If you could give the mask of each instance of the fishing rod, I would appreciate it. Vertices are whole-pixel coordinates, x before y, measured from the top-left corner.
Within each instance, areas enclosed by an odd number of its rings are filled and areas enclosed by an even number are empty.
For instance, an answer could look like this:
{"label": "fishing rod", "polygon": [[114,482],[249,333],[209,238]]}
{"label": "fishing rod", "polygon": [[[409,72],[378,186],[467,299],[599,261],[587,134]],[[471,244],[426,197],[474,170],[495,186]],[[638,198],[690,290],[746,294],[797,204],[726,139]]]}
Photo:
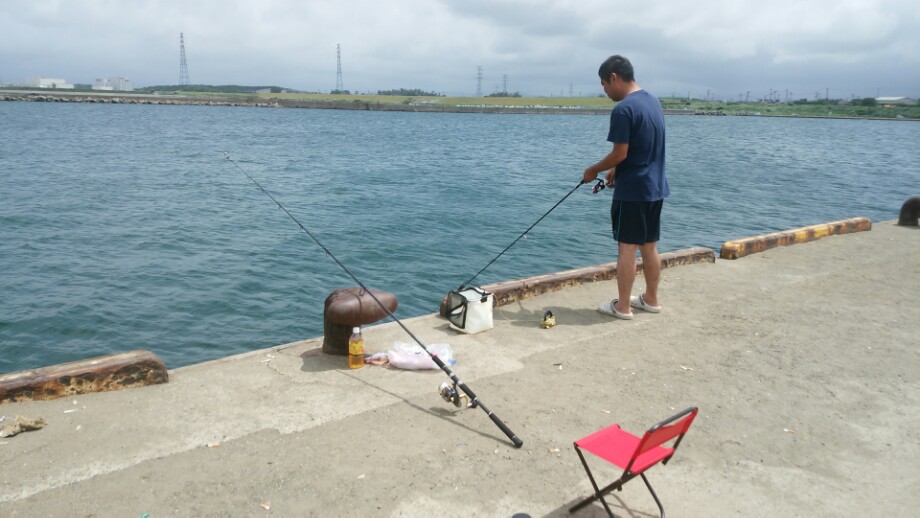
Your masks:
{"label": "fishing rod", "polygon": [[[519,236],[487,264],[467,281],[461,284],[457,291],[461,291],[467,286],[471,284],[476,278],[530,231],[570,196],[580,187],[585,183],[583,179],[570,191]],[[596,193],[600,190],[597,185],[593,188],[593,192]]]}
{"label": "fishing rod", "polygon": [[[439,387],[439,392],[446,401],[451,402],[460,407],[462,398],[468,398],[468,407],[478,407],[482,409],[502,432],[511,440],[515,447],[520,448],[524,442],[514,434],[507,425],[483,404],[472,390],[436,355],[431,353],[422,341],[414,334],[375,296],[373,292],[336,257],[321,241],[250,175],[245,171],[230,157],[229,153],[224,152],[227,161],[231,163],[266,195],[292,220],[340,267],[373,299],[375,303],[412,338],[446,374],[453,381],[453,389],[445,383]],[[462,396],[459,391],[463,392]]]}

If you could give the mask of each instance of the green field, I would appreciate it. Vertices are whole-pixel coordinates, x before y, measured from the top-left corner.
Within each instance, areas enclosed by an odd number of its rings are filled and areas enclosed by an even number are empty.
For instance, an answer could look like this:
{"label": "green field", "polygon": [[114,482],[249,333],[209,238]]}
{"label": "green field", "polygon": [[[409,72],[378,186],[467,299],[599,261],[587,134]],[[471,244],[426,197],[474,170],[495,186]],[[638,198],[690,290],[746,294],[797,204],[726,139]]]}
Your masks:
{"label": "green field", "polygon": [[[176,85],[167,89],[158,89],[155,93],[198,98],[253,100],[280,100],[345,103],[367,103],[393,105],[433,105],[449,107],[517,107],[606,110],[614,105],[608,98],[600,96],[590,97],[456,97],[294,93],[268,93],[260,94],[232,91],[218,91],[219,87],[210,87],[212,91],[184,90]],[[793,103],[725,102],[690,100],[683,98],[661,98],[662,106],[673,113],[741,115],[817,117],[888,118],[920,120],[920,105],[884,105],[866,106],[859,103],[847,104],[834,100]],[[154,93],[149,88],[136,90],[134,94]],[[35,90],[47,95],[52,93],[42,90]],[[85,91],[90,95],[96,92]]]}
{"label": "green field", "polygon": [[695,112],[708,112],[723,113],[730,115],[798,116],[805,117],[828,117],[893,118],[920,119],[920,106],[885,106],[881,105],[873,106],[863,106],[838,103],[832,100],[828,102],[815,102],[800,104],[770,103],[751,103],[688,101],[684,99],[662,99],[662,104],[665,109],[674,110],[685,110]]}
{"label": "green field", "polygon": [[612,103],[609,99],[600,97],[588,98],[544,97],[536,98],[504,97],[442,97],[366,95],[353,95],[331,94],[270,93],[257,95],[262,99],[283,99],[317,101],[358,102],[392,104],[434,104],[446,106],[527,106],[570,107],[597,108],[611,107]]}
{"label": "green field", "polygon": [[[692,113],[722,113],[729,115],[798,116],[807,117],[860,117],[920,119],[920,106],[864,106],[841,104],[835,101],[798,104],[765,103],[710,102],[678,98],[661,98],[664,109],[686,111]],[[384,104],[433,104],[447,106],[469,106],[548,107],[602,109],[613,107],[612,101],[603,97],[418,97],[367,95],[306,94],[292,93],[276,94],[258,94],[259,98],[322,101],[379,103]]]}

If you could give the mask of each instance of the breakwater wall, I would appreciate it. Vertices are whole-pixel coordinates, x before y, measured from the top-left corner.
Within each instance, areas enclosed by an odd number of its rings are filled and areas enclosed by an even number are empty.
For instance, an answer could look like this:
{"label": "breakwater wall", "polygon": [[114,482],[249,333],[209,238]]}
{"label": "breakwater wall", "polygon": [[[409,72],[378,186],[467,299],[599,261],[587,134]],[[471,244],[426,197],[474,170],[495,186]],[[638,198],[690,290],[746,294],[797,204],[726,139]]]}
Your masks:
{"label": "breakwater wall", "polygon": [[266,107],[280,107],[278,103],[273,100],[254,98],[201,97],[142,95],[61,94],[0,92],[0,101],[44,102],[63,103],[116,104],[176,105],[231,106]]}
{"label": "breakwater wall", "polygon": [[[163,105],[224,106],[237,107],[290,108],[350,110],[404,112],[522,114],[553,114],[608,115],[611,108],[594,108],[534,105],[510,106],[480,105],[455,105],[424,102],[394,103],[372,102],[357,100],[305,100],[249,97],[187,96],[163,95],[83,93],[0,91],[0,101],[110,104]],[[682,110],[664,110],[667,115],[725,115],[720,112],[702,112]]]}

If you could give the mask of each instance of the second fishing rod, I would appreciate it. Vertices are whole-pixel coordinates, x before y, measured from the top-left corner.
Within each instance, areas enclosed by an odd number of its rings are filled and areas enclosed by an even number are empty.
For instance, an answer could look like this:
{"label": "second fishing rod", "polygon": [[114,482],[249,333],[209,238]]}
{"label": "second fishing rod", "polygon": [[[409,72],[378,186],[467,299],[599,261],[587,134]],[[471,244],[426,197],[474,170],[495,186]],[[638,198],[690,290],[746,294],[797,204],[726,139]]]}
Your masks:
{"label": "second fishing rod", "polygon": [[453,387],[443,385],[438,389],[442,397],[456,406],[461,406],[461,397],[460,390],[468,399],[468,407],[477,407],[483,410],[493,422],[512,442],[517,449],[524,445],[522,440],[513,433],[505,423],[482,403],[474,392],[436,355],[431,353],[423,342],[413,333],[375,296],[373,292],[334,255],[321,241],[260,184],[234,161],[227,152],[224,152],[226,160],[232,164],[267,196],[292,220],[353,280],[373,299],[375,303],[413,339],[445,374],[453,381]]}

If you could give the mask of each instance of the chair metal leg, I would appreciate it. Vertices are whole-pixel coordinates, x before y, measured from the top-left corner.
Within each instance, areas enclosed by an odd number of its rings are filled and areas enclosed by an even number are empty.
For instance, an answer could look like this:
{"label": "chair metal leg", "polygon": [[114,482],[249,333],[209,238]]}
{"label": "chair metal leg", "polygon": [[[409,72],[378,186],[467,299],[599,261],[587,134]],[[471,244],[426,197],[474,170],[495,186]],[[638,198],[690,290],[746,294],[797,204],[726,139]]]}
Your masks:
{"label": "chair metal leg", "polygon": [[654,499],[659,509],[661,514],[661,518],[665,518],[665,512],[661,503],[648,480],[644,474],[645,473],[641,473],[640,475],[644,482]]}
{"label": "chair metal leg", "polygon": [[568,510],[570,514],[588,505],[596,500],[600,500],[608,514],[612,518],[616,518],[603,496],[605,494],[610,492],[621,483],[620,479],[602,489],[599,488],[594,478],[580,449],[576,444],[575,449],[583,465],[591,483],[595,491],[594,495],[583,500]]}

